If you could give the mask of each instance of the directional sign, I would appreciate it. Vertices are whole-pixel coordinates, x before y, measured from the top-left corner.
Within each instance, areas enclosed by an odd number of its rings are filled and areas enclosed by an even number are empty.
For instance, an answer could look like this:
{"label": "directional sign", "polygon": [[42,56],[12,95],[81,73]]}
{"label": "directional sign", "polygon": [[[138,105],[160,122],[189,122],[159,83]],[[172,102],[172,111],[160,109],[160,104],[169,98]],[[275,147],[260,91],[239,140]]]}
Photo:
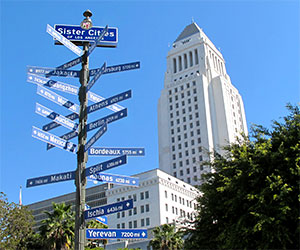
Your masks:
{"label": "directional sign", "polygon": [[71,111],[75,112],[75,113],[79,114],[79,106],[76,104],[61,96],[50,90],[39,85],[37,85],[37,94],[38,94],[55,103],[61,106],[65,107]]}
{"label": "directional sign", "polygon": [[80,76],[80,71],[76,70],[68,70],[56,68],[39,67],[35,66],[27,66],[27,72],[33,74],[50,76],[67,77],[76,78],[74,77],[79,78]]}
{"label": "directional sign", "polygon": [[[74,66],[80,63],[81,63],[82,59],[81,55],[80,57],[78,57],[66,63],[64,63],[64,64],[57,67],[55,68],[57,69],[61,69],[65,70]],[[46,76],[47,77],[52,76],[50,75],[54,72],[53,71],[49,72]]]}
{"label": "directional sign", "polygon": [[[82,45],[82,42],[91,42],[97,40],[102,33],[104,29],[104,27],[95,27],[95,26],[88,30],[83,30],[80,26],[72,25],[67,25],[63,24],[63,25],[58,24],[54,26],[55,30],[57,31],[68,39],[76,44],[81,45]],[[115,47],[117,46],[118,38],[118,29],[114,27],[109,27],[107,32],[102,39],[100,43],[97,44],[98,47]]]}
{"label": "directional sign", "polygon": [[108,170],[119,166],[127,163],[127,158],[125,154],[124,156],[118,157],[115,158],[101,163],[95,165],[88,168],[86,168],[86,176],[94,175],[100,172]]}
{"label": "directional sign", "polygon": [[111,97],[97,103],[91,105],[87,107],[87,112],[88,114],[96,111],[103,108],[111,105],[118,102],[131,98],[131,90],[130,90],[128,91],[127,91],[117,95]]}
{"label": "directional sign", "polygon": [[99,45],[101,41],[104,36],[107,32],[108,30],[108,26],[106,26],[102,31],[102,32],[98,38],[97,37],[97,41],[96,39],[89,48],[88,53],[89,56],[96,47],[98,43]]}
{"label": "directional sign", "polygon": [[55,121],[55,122],[60,124],[65,127],[71,130],[76,130],[78,126],[78,124],[67,118],[53,111],[52,110],[37,103],[36,104],[36,113]]}
{"label": "directional sign", "polygon": [[97,147],[91,147],[88,151],[88,155],[93,156],[112,156],[125,155],[125,154],[128,156],[144,156],[145,154],[145,149],[143,148],[115,148]]}
{"label": "directional sign", "polygon": [[[118,120],[127,116],[127,109],[124,109],[120,111],[100,119],[90,123],[87,126],[87,132],[100,127],[105,123],[109,124],[110,123]],[[66,140],[69,140],[77,136],[79,134],[75,131],[72,131],[61,136],[60,138],[62,138]],[[47,125],[43,127],[43,130],[47,131],[55,127],[57,127],[57,124],[56,123],[52,123],[51,127],[50,125]],[[47,150],[48,150],[54,147],[53,146],[48,144],[47,146]],[[75,115],[79,116],[76,114],[75,114]]]}
{"label": "directional sign", "polygon": [[76,153],[76,148],[77,148],[76,144],[67,141],[61,138],[49,133],[42,130],[33,126],[32,129],[32,135],[33,137],[52,145],[53,145],[62,149],[69,151],[73,153]]}
{"label": "directional sign", "polygon": [[95,83],[100,77],[102,75],[106,68],[106,63],[103,64],[103,65],[97,72],[94,76],[94,78],[87,84],[86,88],[86,92],[88,92]]}
{"label": "directional sign", "polygon": [[[103,74],[115,73],[124,71],[136,69],[140,68],[140,62],[134,62],[130,63],[123,64],[111,66],[106,67],[106,69]],[[91,69],[90,72],[90,76],[94,76],[99,69]]]}
{"label": "directional sign", "polygon": [[60,182],[64,181],[73,180],[75,179],[75,171],[71,171],[67,172],[56,174],[49,175],[35,178],[28,179],[27,182],[26,186],[27,188],[35,186],[48,184]]}
{"label": "directional sign", "polygon": [[126,200],[119,202],[115,203],[104,206],[99,207],[88,210],[85,211],[84,214],[86,220],[89,219],[95,218],[96,217],[110,214],[115,213],[133,208],[133,199],[128,199],[130,200]]}
{"label": "directional sign", "polygon": [[116,184],[120,185],[133,186],[139,186],[139,178],[126,176],[109,174],[103,173],[100,172],[95,175],[92,175],[88,177],[88,178],[92,180],[104,182]]}
{"label": "directional sign", "polygon": [[120,239],[127,238],[134,239],[136,238],[141,239],[141,238],[145,239],[148,237],[147,230],[148,229],[88,229],[90,228],[86,229],[86,238],[89,239]]}
{"label": "directional sign", "polygon": [[[96,217],[95,220],[105,225],[109,224],[108,223],[108,221],[107,216],[98,216],[100,217]],[[85,204],[85,210],[89,210],[91,207],[89,205]]]}
{"label": "directional sign", "polygon": [[50,79],[38,75],[32,74],[27,74],[27,81],[33,83],[40,85],[43,85],[53,89],[57,89],[57,90],[65,92],[70,94],[77,95],[78,93],[78,87],[65,83],[57,81],[52,80],[48,80]]}
{"label": "directional sign", "polygon": [[[94,93],[89,91],[88,94],[88,100],[89,100],[95,103],[105,100],[105,98],[98,95]],[[117,104],[113,104],[113,105],[106,107],[109,109],[115,112],[116,112],[120,111],[124,109],[124,107],[121,107],[123,106]]]}
{"label": "directional sign", "polygon": [[84,149],[85,153],[101,136],[107,131],[107,123],[104,123],[104,125],[102,125],[98,131],[94,134],[95,135],[91,137],[89,141],[85,144]]}
{"label": "directional sign", "polygon": [[48,24],[47,25],[47,33],[49,33],[53,38],[57,40],[71,50],[76,54],[79,56],[81,56],[83,55],[83,51],[69,40],[54,29]]}

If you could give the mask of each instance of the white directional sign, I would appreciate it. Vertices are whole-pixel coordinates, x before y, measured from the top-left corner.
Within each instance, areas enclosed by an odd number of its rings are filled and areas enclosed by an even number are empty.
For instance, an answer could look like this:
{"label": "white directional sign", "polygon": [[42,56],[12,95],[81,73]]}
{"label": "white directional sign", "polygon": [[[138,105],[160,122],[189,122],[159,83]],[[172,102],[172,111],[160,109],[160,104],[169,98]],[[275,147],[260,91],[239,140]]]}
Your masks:
{"label": "white directional sign", "polygon": [[36,138],[47,143],[55,146],[65,150],[69,151],[73,153],[76,153],[77,145],[71,142],[65,140],[61,138],[50,133],[44,131],[38,128],[33,126],[32,129],[32,137]]}
{"label": "white directional sign", "polygon": [[77,46],[54,29],[48,24],[47,25],[47,33],[49,33],[53,38],[57,40],[63,44],[72,51],[79,56],[81,56],[83,55],[83,51]]}
{"label": "white directional sign", "polygon": [[37,103],[36,104],[36,113],[37,113],[54,121],[71,130],[76,130],[78,126],[78,124],[71,120],[59,114],[44,106]]}

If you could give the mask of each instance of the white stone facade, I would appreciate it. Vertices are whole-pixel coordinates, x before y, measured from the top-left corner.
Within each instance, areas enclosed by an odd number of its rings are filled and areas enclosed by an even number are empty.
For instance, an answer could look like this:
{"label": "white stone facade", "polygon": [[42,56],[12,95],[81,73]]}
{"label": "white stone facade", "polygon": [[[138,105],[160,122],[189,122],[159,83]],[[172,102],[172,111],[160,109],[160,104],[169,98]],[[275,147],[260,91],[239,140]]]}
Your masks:
{"label": "white stone facade", "polygon": [[203,161],[210,160],[209,152],[215,150],[222,154],[223,152],[222,147],[227,144],[233,142],[242,132],[248,134],[243,102],[238,90],[231,83],[230,77],[226,74],[225,62],[222,55],[199,27],[194,22],[186,27],[173,44],[173,48],[169,52],[167,58],[167,69],[165,74],[164,87],[158,102],[158,126],[159,148],[159,168],[168,173],[184,181],[193,185],[198,185],[202,183],[201,174],[211,170],[201,164]]}

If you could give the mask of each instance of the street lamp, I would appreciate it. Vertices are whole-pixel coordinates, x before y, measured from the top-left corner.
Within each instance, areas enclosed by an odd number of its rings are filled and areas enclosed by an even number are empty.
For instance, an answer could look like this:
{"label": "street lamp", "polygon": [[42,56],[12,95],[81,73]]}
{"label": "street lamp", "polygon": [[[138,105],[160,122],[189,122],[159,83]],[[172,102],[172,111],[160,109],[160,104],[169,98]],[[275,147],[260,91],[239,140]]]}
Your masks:
{"label": "street lamp", "polygon": [[90,10],[86,10],[83,14],[86,18],[81,22],[81,28],[86,30],[90,30],[88,29],[92,28],[92,22],[90,18],[92,15],[91,11]]}

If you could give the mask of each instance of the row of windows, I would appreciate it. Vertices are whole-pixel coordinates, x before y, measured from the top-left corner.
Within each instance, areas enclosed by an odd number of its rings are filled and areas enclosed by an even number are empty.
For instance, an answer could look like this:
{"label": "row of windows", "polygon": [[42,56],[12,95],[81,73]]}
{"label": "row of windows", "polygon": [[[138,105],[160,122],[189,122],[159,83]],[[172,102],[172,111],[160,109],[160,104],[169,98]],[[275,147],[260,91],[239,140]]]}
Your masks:
{"label": "row of windows", "polygon": [[[146,218],[144,218],[140,220],[140,226],[142,227],[151,225],[150,224],[150,218],[148,217]],[[137,228],[138,226],[138,221],[136,220],[132,221],[129,221],[128,224],[128,228]],[[117,228],[120,229],[120,228],[124,229],[125,227],[125,223],[120,223],[122,224],[117,224]]]}
{"label": "row of windows", "polygon": [[[177,163],[178,163],[179,168],[180,167],[183,167],[183,161],[181,161],[177,162],[173,162],[173,168],[176,169],[177,167]],[[190,159],[186,159],[185,162],[185,166],[189,165],[190,163]],[[203,161],[203,157],[201,154],[198,159],[199,159],[199,162]],[[196,163],[196,157],[192,157],[192,163]],[[201,170],[203,170],[202,168]],[[196,172],[195,170],[194,172]]]}
{"label": "row of windows", "polygon": [[[174,98],[174,100],[172,96],[170,98],[169,96],[169,101],[171,104],[173,100],[178,101],[179,97],[180,98],[184,99],[185,97],[185,93],[183,92],[179,95],[175,95]],[[191,96],[191,92],[189,89],[186,93],[187,96]],[[192,92],[193,94],[197,94],[197,90],[195,87]]]}
{"label": "row of windows", "polygon": [[[140,213],[142,213],[149,212],[150,210],[150,205],[148,204],[144,205],[141,205],[140,208]],[[136,215],[138,212],[138,211],[137,207],[133,207],[135,208],[128,210],[128,216]],[[117,216],[118,219],[122,217],[123,219],[125,216],[125,211],[121,211],[123,212],[119,212],[118,211]]]}
{"label": "row of windows", "polygon": [[[190,131],[190,135],[192,138],[195,134],[199,135],[201,134],[201,130],[198,128],[199,129]],[[175,131],[173,127],[171,130],[171,135],[173,136],[176,130],[178,132],[176,133],[181,133],[181,130],[179,125]],[[185,123],[183,126],[183,131],[186,131],[187,130],[187,126]],[[196,121],[196,127],[199,127],[200,125],[200,121]],[[184,139],[187,139],[187,133],[184,133],[183,136]],[[179,141],[180,139],[181,141],[181,135],[177,135]],[[190,123],[190,128],[193,128],[193,123]],[[186,146],[187,148],[187,145]]]}
{"label": "row of windows", "polygon": [[[189,199],[185,199],[181,197],[176,195],[176,194],[171,193],[171,200],[177,202],[177,200],[180,204],[185,205],[188,207],[192,208],[192,203],[193,205],[192,201],[187,200]],[[165,197],[167,200],[168,196],[168,193],[165,189]],[[167,208],[168,208],[168,204],[164,204],[166,205],[166,211],[168,211]],[[196,205],[195,204],[194,202],[194,209]],[[178,200],[177,198],[178,197]]]}
{"label": "row of windows", "polygon": [[[191,145],[194,146],[195,145],[195,141],[193,138],[191,141]],[[171,137],[171,142],[174,143],[175,143],[175,137]],[[200,137],[198,138],[197,139],[198,144],[202,143],[201,142],[201,138]],[[178,142],[181,140],[181,136],[179,135],[177,136]],[[189,142],[185,142],[185,145],[187,145],[186,147],[188,147],[188,143]],[[187,137],[184,138],[187,139]]]}
{"label": "row of windows", "polygon": [[[178,156],[179,159],[183,157],[183,155],[181,151],[180,153],[179,151]],[[189,156],[189,152],[187,149],[185,152],[185,156]],[[176,154],[173,154],[172,156],[173,160],[176,160]],[[195,150],[193,147],[192,152],[192,154],[195,154]],[[198,149],[199,153],[200,152],[202,151],[199,151],[199,149],[203,150],[202,149],[200,146]],[[199,157],[199,161],[201,159],[202,161],[202,157],[203,156]],[[172,148],[173,150],[173,145]]]}
{"label": "row of windows", "polygon": [[[195,65],[199,64],[198,52],[196,48],[194,51],[189,51],[188,53],[184,53],[184,54],[177,57],[173,58],[173,72],[175,73],[184,69],[187,69],[188,67],[192,67],[195,62]],[[189,60],[188,58],[189,56]]]}
{"label": "row of windows", "polygon": [[184,85],[179,86],[181,87],[175,87],[173,91],[172,90],[171,88],[169,91],[169,95],[172,95],[173,92],[176,93],[180,91],[183,91],[186,86],[187,90],[189,88],[192,86],[196,86],[196,82],[194,81],[191,83],[193,84],[187,83]]}
{"label": "row of windows", "polygon": [[[172,108],[179,108],[179,104],[181,104],[177,102],[175,105],[176,106],[170,105],[169,108],[170,111],[174,109]],[[195,101],[193,102],[197,102],[198,99],[197,96],[194,96],[193,100]],[[191,104],[191,100],[193,99],[189,98],[187,100],[188,104]],[[185,101],[184,101],[185,99],[181,102],[182,106],[185,106]],[[177,95],[174,97],[176,102],[177,100],[178,102],[178,97]],[[171,101],[170,100],[173,100],[169,98],[169,101],[169,102],[173,102]]]}
{"label": "row of windows", "polygon": [[[149,199],[150,195],[149,196],[149,191],[144,191],[146,192],[140,192],[140,200]],[[129,194],[128,199],[133,199],[133,201],[137,201],[137,194],[132,194],[134,195],[130,195]],[[126,200],[125,199],[125,197],[120,197],[122,198],[117,198],[118,203],[120,201]]]}
{"label": "row of windows", "polygon": [[[182,108],[181,112],[183,113],[181,114],[186,114],[186,109],[184,108]],[[192,112],[192,106],[189,106],[188,108],[188,112]],[[175,113],[170,112],[170,118],[174,118],[173,117],[175,114]],[[195,110],[198,110],[198,104],[195,104],[194,107]],[[197,112],[195,112],[195,117],[197,118],[199,117],[199,113]],[[180,112],[181,111],[177,110],[176,111],[176,115],[179,116]],[[173,109],[173,106],[170,105],[170,111],[174,110]],[[177,108],[175,109],[179,108],[178,102],[175,106]],[[184,101],[182,101],[182,106],[184,106]],[[190,114],[190,119],[192,119],[191,115]]]}
{"label": "row of windows", "polygon": [[[179,176],[183,176],[184,175],[183,170],[180,170],[179,172]],[[190,172],[190,168],[186,168],[186,174],[190,174],[191,170]],[[194,173],[198,171],[197,170],[196,166],[193,167]],[[174,177],[177,177],[177,172],[175,172],[173,173]],[[202,165],[200,165],[200,170],[203,171],[203,169],[204,169]]]}
{"label": "row of windows", "polygon": [[220,61],[219,57],[218,59],[216,55],[209,50],[209,54],[210,58],[214,59],[213,60],[214,68],[222,74],[224,75],[224,70],[222,61]]}
{"label": "row of windows", "polygon": [[[191,218],[192,216],[193,215],[188,212],[186,213],[187,212],[182,209],[178,209],[177,207],[172,206],[172,213],[176,215],[178,215],[178,210],[179,212],[180,217],[185,217],[187,215],[188,218]],[[169,208],[168,210],[168,204],[165,204],[165,208],[168,213]]]}

